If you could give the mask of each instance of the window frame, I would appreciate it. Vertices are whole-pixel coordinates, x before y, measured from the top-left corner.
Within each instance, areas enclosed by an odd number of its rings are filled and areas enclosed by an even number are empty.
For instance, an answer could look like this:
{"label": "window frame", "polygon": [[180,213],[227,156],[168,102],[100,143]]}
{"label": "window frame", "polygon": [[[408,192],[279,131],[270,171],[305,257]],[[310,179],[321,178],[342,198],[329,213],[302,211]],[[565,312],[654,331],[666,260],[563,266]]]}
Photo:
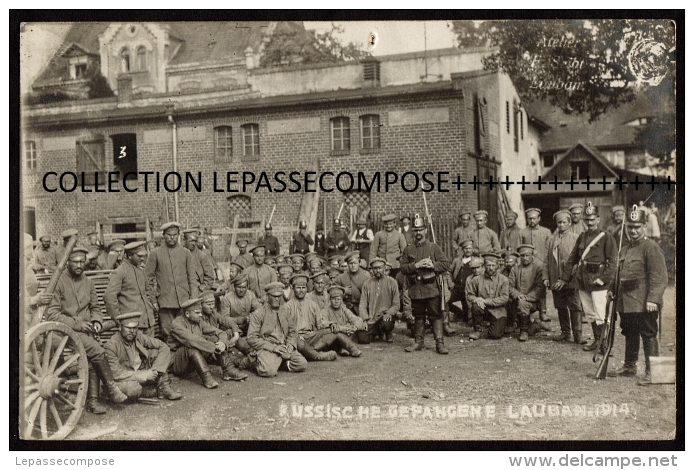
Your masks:
{"label": "window frame", "polygon": [[[350,119],[346,116],[337,116],[330,119],[330,131],[331,155],[349,155],[351,148],[351,138]],[[340,134],[338,138],[334,137],[337,130]],[[340,142],[340,148],[336,148],[335,143]],[[336,123],[340,123],[340,127],[336,129]]]}
{"label": "window frame", "polygon": [[[23,148],[24,162],[23,167],[25,171],[30,172],[36,172],[38,167],[37,162],[37,148],[35,140],[25,140]],[[31,151],[26,147],[31,146]]]}
{"label": "window frame", "polygon": [[[569,162],[569,168],[570,172],[569,173],[569,178],[575,181],[579,181],[583,178],[585,178],[589,175],[590,171],[590,160],[576,160]],[[585,164],[585,175],[581,175],[580,168]],[[574,172],[574,165],[576,165],[576,173],[575,177],[573,176]]]}
{"label": "window frame", "polygon": [[[360,153],[365,154],[372,154],[380,152],[381,145],[380,122],[380,115],[376,114],[368,114],[360,116]],[[365,137],[365,129],[369,131],[370,135]],[[364,145],[368,141],[370,145]],[[367,121],[369,121],[367,126]]]}
{"label": "window frame", "polygon": [[[233,141],[232,126],[228,125],[220,125],[214,127],[214,160],[220,162],[231,162],[233,157]],[[229,133],[221,138],[228,140],[228,145],[220,146],[220,131],[224,130]],[[223,149],[223,153],[219,151]]]}
{"label": "window frame", "polygon": [[[137,65],[139,71],[145,71],[149,70],[148,65],[147,50],[145,46],[139,46],[136,51],[137,57]],[[144,61],[144,66],[143,64]]]}
{"label": "window frame", "polygon": [[[76,151],[76,172],[79,184],[83,186],[95,186],[94,176],[94,172],[98,172],[101,177],[100,180],[105,181],[106,176],[105,139],[91,139],[77,140],[75,145]],[[81,168],[80,159],[79,148],[83,147],[86,151],[89,144],[99,144],[101,152],[100,157],[101,161],[95,164],[89,156],[85,157],[92,161],[92,166],[96,166],[97,168],[87,171]],[[83,182],[82,176],[82,171],[86,174]],[[101,168],[98,167],[100,162]]]}
{"label": "window frame", "polygon": [[131,63],[131,59],[130,52],[128,47],[122,48],[120,53],[121,65],[121,73],[128,73],[132,71]]}
{"label": "window frame", "polygon": [[[255,123],[246,123],[241,126],[242,141],[243,147],[243,156],[247,159],[255,159],[260,158],[260,146],[259,139],[260,135],[259,128],[259,124]],[[248,146],[247,140],[249,136],[248,130],[250,130],[250,136],[252,140],[251,144]],[[247,152],[250,147],[251,153]]]}

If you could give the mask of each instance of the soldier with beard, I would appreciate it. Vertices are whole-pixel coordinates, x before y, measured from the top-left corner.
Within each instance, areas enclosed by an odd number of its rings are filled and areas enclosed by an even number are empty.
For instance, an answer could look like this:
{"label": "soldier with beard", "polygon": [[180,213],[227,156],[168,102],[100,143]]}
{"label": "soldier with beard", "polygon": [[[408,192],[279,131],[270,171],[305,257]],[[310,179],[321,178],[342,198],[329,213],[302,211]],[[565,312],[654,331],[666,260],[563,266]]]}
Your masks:
{"label": "soldier with beard", "polygon": [[358,315],[367,323],[367,329],[356,332],[356,338],[359,343],[368,344],[376,337],[383,335],[386,342],[393,342],[393,331],[395,323],[395,316],[400,308],[400,296],[396,280],[389,276],[385,276],[384,269],[386,261],[381,258],[373,258],[370,262],[374,276],[363,283]]}

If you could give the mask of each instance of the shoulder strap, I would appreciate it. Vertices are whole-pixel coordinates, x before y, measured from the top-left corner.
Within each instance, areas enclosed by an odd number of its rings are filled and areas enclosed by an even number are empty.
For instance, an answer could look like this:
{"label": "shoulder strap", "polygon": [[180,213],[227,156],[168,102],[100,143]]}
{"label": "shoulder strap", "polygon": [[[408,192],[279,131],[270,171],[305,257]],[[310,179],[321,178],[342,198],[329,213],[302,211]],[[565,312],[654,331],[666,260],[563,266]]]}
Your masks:
{"label": "shoulder strap", "polygon": [[580,263],[581,262],[582,263],[590,250],[604,235],[605,237],[605,232],[601,231],[589,244],[585,249],[581,257]]}

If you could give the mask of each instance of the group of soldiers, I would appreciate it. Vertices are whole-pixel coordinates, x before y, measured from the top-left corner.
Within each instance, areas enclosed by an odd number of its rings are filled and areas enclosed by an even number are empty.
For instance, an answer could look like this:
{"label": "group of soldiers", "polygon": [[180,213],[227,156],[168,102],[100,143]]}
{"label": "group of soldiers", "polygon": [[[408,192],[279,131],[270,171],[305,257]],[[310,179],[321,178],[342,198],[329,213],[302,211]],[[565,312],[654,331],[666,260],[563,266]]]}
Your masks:
{"label": "group of soldiers", "polygon": [[[98,401],[101,381],[114,404],[153,396],[177,401],[182,395],[171,388],[169,372],[182,377],[195,370],[205,388],[218,387],[209,364],[220,365],[223,380],[244,381],[249,370],[262,377],[273,377],[281,370],[300,373],[308,368],[307,361],[333,361],[339,356],[360,357],[359,346],[379,339],[392,344],[396,319],[406,320],[415,342],[404,349],[409,352],[424,350],[425,330],[431,327],[437,354],[448,354],[443,337],[459,333],[450,325],[455,319],[470,323],[469,340],[517,335],[520,342],[547,326],[546,289],[551,291],[562,331],[555,341],[572,340],[590,351],[599,347],[606,304],[619,281],[617,306],[626,343],[625,362],[618,375],[635,376],[641,337],[647,366],[645,381],[649,381],[650,357],[658,355],[658,316],[668,277],[660,247],[645,236],[648,213],[635,205],[630,211],[615,206],[611,223],[601,231],[597,208],[588,203],[585,207],[578,205],[554,213],[555,232],[540,226],[540,209],[526,209],[526,229],[517,228],[517,214],[509,212],[500,237],[487,226],[487,211],[463,214],[453,236],[457,255],[451,261],[439,246],[428,239],[424,218],[402,218],[399,229],[395,213],[382,217],[383,229],[374,234],[361,218],[351,236],[342,228],[339,218],[326,236],[318,225],[315,238],[308,235],[304,221],[293,238],[289,255],[281,255],[279,243],[269,223],[257,244],[238,239],[227,277],[221,275],[199,228],[184,229],[174,221],[161,226],[162,246],[143,241],[113,243],[105,253],[92,233],[87,236],[88,247],[74,246],[53,294],[38,293],[34,273],[54,270],[75,230],[63,231],[64,246],[53,249],[43,236],[29,266],[27,285],[31,308],[47,304],[46,319],[67,324],[80,336],[91,365],[87,409],[95,414],[106,412]],[[116,320],[119,331],[102,345],[97,339],[104,323],[94,284],[83,272],[101,256],[112,271],[103,299],[107,315]],[[581,333],[584,320],[592,325],[593,341],[589,346]]]}

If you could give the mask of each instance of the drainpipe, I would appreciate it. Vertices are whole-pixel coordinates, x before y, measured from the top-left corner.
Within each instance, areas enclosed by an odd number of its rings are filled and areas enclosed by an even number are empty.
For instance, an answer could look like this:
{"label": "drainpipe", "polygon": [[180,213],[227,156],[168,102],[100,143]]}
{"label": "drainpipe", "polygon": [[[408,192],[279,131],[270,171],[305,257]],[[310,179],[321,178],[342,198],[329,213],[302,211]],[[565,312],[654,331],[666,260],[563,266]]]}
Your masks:
{"label": "drainpipe", "polygon": [[[171,112],[168,116],[169,123],[172,123],[172,130],[173,158],[173,171],[178,173],[177,158],[177,127],[172,115]],[[179,205],[178,192],[174,192],[175,219],[176,223],[180,220],[179,213]]]}

